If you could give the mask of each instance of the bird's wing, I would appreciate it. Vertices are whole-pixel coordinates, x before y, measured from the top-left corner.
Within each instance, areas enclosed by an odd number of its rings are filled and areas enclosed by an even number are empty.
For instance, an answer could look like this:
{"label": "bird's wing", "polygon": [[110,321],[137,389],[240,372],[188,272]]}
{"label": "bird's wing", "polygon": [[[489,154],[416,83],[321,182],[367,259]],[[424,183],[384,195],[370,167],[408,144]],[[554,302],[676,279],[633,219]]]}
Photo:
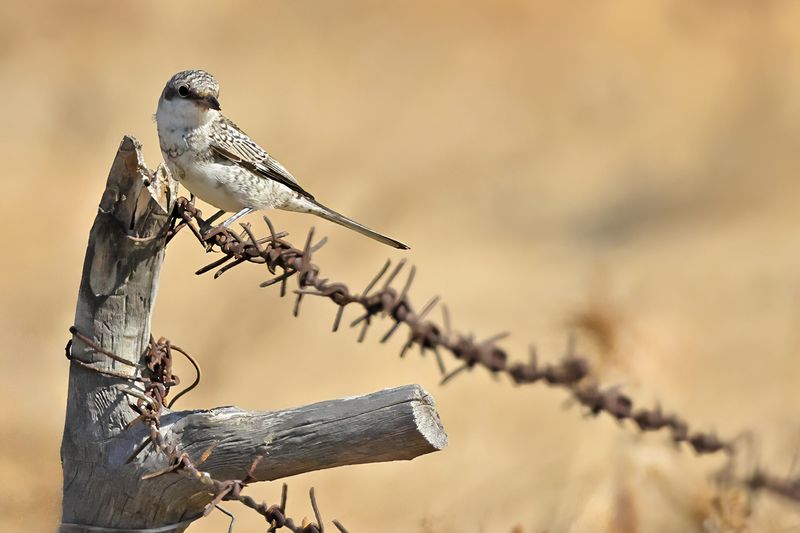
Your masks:
{"label": "bird's wing", "polygon": [[231,121],[223,117],[211,130],[210,136],[211,140],[210,147],[223,157],[257,175],[280,183],[307,198],[313,200],[313,196],[299,185],[297,181],[284,167],[244,133]]}

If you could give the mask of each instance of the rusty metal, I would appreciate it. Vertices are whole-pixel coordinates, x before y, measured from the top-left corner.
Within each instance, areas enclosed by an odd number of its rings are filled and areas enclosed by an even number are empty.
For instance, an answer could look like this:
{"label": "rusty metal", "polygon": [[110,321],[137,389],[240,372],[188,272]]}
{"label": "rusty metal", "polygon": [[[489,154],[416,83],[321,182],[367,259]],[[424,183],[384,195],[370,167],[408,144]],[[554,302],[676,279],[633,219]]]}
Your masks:
{"label": "rusty metal", "polygon": [[[264,264],[270,277],[261,284],[262,288],[281,283],[281,297],[285,294],[287,280],[293,277],[297,280],[296,298],[293,313],[297,317],[303,296],[315,296],[329,299],[337,307],[332,330],[338,330],[345,308],[352,304],[360,308],[358,317],[351,322],[351,327],[359,327],[358,342],[362,342],[377,316],[393,322],[379,341],[386,342],[404,325],[408,332],[400,354],[402,358],[415,345],[423,355],[433,351],[444,384],[467,371],[480,367],[495,375],[506,375],[517,385],[541,382],[568,390],[572,400],[587,409],[588,415],[595,416],[605,413],[620,421],[629,420],[641,431],[656,431],[667,428],[674,443],[687,443],[697,454],[732,453],[732,442],[721,439],[711,432],[690,431],[688,424],[676,415],[664,414],[660,408],[637,408],[631,398],[615,387],[603,388],[591,381],[589,360],[576,356],[573,341],[559,362],[540,365],[532,348],[527,362],[510,362],[508,353],[497,344],[508,334],[500,334],[478,342],[474,336],[455,331],[451,328],[449,312],[442,306],[443,325],[426,317],[440,301],[436,296],[416,311],[409,297],[409,291],[416,275],[416,267],[411,267],[399,293],[392,285],[407,265],[403,259],[389,272],[392,263],[388,260],[360,294],[351,292],[347,285],[319,277],[320,268],[312,262],[313,255],[324,243],[324,239],[314,244],[314,229],[310,230],[302,250],[285,240],[286,232],[277,233],[268,218],[264,217],[266,236],[258,238],[249,223],[241,223],[241,233],[220,226],[203,231],[201,212],[187,199],[179,198],[175,205],[174,218],[179,222],[170,233],[170,238],[182,228],[187,226],[208,252],[218,253],[223,255],[196,271],[199,275],[216,269],[215,278],[244,263]],[[461,364],[449,372],[442,358],[441,351],[446,351]]]}
{"label": "rusty metal", "polygon": [[[399,355],[403,356],[415,345],[422,354],[433,351],[444,384],[467,371],[480,367],[495,375],[505,375],[516,385],[542,383],[566,390],[574,403],[581,405],[591,417],[604,413],[619,421],[630,421],[640,432],[668,431],[674,444],[686,444],[698,454],[725,453],[731,465],[738,450],[734,439],[722,439],[714,433],[691,430],[687,422],[678,415],[664,412],[660,407],[651,408],[637,407],[632,398],[616,387],[602,387],[593,380],[589,360],[576,354],[573,338],[561,360],[555,363],[539,364],[535,350],[531,348],[527,362],[510,362],[507,352],[496,343],[507,335],[503,333],[479,342],[474,336],[452,330],[448,308],[442,304],[442,324],[425,318],[438,303],[438,297],[433,298],[416,313],[408,295],[417,271],[411,267],[400,292],[391,286],[406,265],[403,259],[388,273],[392,263],[388,260],[360,293],[352,293],[347,285],[320,277],[320,268],[312,262],[313,254],[325,243],[324,239],[314,243],[314,232],[312,227],[301,250],[285,240],[286,232],[277,232],[269,219],[264,217],[267,230],[266,237],[257,237],[250,224],[240,224],[242,231],[237,233],[228,228],[218,227],[203,231],[201,212],[187,199],[181,198],[176,202],[170,239],[184,227],[188,227],[200,244],[209,252],[221,254],[219,258],[197,271],[198,275],[214,270],[214,279],[244,263],[264,264],[270,277],[260,285],[266,287],[280,283],[282,297],[286,294],[287,281],[293,277],[297,280],[296,298],[293,313],[298,316],[303,296],[315,296],[329,299],[336,307],[332,331],[338,331],[346,307],[352,304],[359,308],[359,316],[351,322],[351,327],[359,327],[358,342],[362,342],[377,316],[393,322],[380,340],[385,343],[404,325],[407,329],[407,338]],[[756,490],[765,490],[800,503],[800,478],[783,478],[758,470],[745,478],[732,481]],[[441,354],[445,350],[461,364],[448,371]]]}

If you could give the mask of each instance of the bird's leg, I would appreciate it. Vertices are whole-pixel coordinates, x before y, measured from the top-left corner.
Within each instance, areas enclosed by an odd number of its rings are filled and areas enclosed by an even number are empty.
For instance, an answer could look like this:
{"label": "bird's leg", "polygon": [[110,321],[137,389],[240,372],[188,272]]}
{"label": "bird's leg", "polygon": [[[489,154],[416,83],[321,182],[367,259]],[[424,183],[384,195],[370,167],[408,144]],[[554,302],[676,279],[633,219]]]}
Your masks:
{"label": "bird's leg", "polygon": [[226,212],[223,210],[218,210],[215,214],[210,217],[205,221],[208,226],[210,226]]}
{"label": "bird's leg", "polygon": [[[240,218],[254,211],[254,209],[249,207],[241,210],[230,217],[223,222],[222,226],[227,228],[234,222]],[[216,218],[218,215],[213,216]]]}

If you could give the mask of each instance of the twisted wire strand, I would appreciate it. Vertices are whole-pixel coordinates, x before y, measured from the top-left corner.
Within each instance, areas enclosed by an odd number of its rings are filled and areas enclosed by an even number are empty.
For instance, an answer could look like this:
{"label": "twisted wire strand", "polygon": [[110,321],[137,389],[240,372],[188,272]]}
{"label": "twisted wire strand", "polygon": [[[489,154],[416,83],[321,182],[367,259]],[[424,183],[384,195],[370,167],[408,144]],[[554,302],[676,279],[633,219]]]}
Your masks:
{"label": "twisted wire strand", "polygon": [[[359,327],[358,342],[363,342],[369,329],[379,316],[392,323],[380,340],[384,344],[404,325],[408,335],[399,355],[403,357],[412,347],[417,347],[422,355],[433,351],[444,384],[477,367],[484,368],[494,375],[505,375],[516,385],[543,383],[566,390],[574,402],[584,407],[589,415],[596,416],[604,413],[619,421],[630,421],[642,432],[666,430],[675,444],[685,443],[697,454],[724,453],[729,460],[726,470],[731,471],[736,450],[736,439],[722,439],[713,432],[693,430],[679,414],[665,412],[660,406],[652,408],[637,406],[631,397],[616,387],[603,387],[592,379],[588,359],[576,355],[573,342],[559,362],[539,364],[535,349],[530,349],[527,362],[510,362],[508,353],[497,344],[508,334],[503,333],[483,340],[452,329],[448,308],[441,304],[442,322],[438,323],[427,316],[439,303],[438,296],[431,299],[417,311],[408,294],[416,274],[416,267],[410,268],[400,291],[392,286],[407,264],[402,260],[393,266],[388,260],[359,294],[345,284],[320,277],[320,267],[312,262],[313,255],[325,244],[326,238],[314,242],[314,228],[310,229],[302,249],[296,247],[286,240],[287,232],[277,232],[268,217],[263,217],[267,230],[264,237],[258,237],[249,223],[242,223],[240,233],[220,226],[204,230],[201,212],[187,198],[179,198],[175,205],[173,226],[167,236],[168,241],[186,226],[206,251],[222,256],[196,271],[197,276],[213,271],[215,279],[232,269],[246,263],[265,265],[269,277],[259,285],[266,288],[279,283],[281,297],[286,296],[288,279],[294,277],[297,281],[293,314],[298,316],[303,298],[307,295],[329,299],[336,307],[332,330],[337,331],[340,327],[345,308],[351,305],[359,308],[359,316],[349,324],[354,328]],[[800,478],[773,476],[760,468],[750,475],[737,481],[754,490],[763,489],[800,503]],[[448,371],[442,355],[443,350],[460,364]]]}

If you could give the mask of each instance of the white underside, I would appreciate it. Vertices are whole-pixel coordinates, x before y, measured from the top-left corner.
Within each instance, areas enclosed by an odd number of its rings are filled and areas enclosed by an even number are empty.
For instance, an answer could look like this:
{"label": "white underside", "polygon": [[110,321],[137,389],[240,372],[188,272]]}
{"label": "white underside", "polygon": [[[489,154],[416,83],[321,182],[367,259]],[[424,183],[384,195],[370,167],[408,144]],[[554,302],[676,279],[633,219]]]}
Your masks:
{"label": "white underside", "polygon": [[224,211],[235,212],[247,207],[261,209],[267,209],[275,207],[274,202],[270,201],[270,195],[265,190],[252,187],[244,187],[242,181],[253,182],[257,177],[245,174],[244,170],[232,169],[229,165],[215,164],[208,164],[200,165],[189,163],[181,166],[185,155],[173,161],[170,167],[179,167],[174,172],[180,183],[188,189],[192,194]]}

